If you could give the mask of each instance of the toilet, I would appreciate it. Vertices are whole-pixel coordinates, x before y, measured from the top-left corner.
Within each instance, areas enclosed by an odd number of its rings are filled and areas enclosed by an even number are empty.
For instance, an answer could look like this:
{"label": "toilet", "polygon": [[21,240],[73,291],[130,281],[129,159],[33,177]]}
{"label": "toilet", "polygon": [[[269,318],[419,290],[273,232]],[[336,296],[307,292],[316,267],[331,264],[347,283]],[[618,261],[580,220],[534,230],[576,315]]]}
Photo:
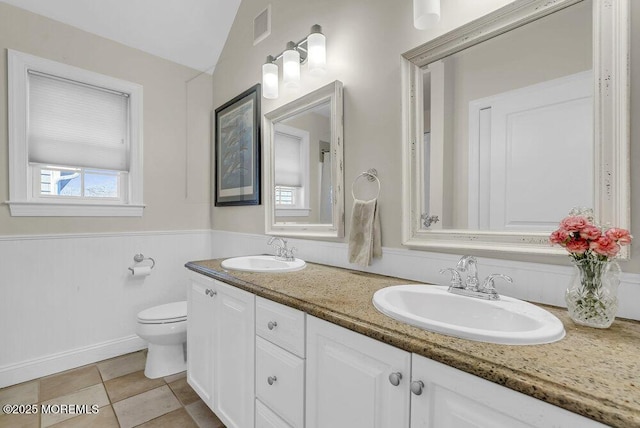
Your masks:
{"label": "toilet", "polygon": [[136,334],[148,342],[148,350],[144,374],[148,378],[158,378],[181,372],[186,370],[187,311],[187,301],[181,301],[161,305],[146,309],[138,313],[137,320]]}

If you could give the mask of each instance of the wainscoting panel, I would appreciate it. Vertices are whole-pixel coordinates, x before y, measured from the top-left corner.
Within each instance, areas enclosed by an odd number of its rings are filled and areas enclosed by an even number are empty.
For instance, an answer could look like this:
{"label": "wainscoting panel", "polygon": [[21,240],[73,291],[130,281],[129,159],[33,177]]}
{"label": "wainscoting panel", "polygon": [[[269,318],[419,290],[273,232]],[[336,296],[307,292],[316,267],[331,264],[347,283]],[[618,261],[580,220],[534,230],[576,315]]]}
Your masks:
{"label": "wainscoting panel", "polygon": [[[289,239],[289,245],[299,248],[296,255],[307,261],[409,279],[429,283],[448,284],[449,277],[439,274],[439,270],[445,267],[454,267],[461,255],[456,255],[404,249],[383,248],[383,258],[373,260],[372,265],[365,269],[348,263],[346,243],[293,239]],[[497,281],[496,286],[499,293],[528,301],[564,307],[564,292],[572,274],[572,267],[546,264],[521,262],[488,258],[478,258],[479,275],[483,278],[492,273],[501,273],[512,276],[515,284],[504,284]],[[273,249],[266,245],[268,236],[213,230],[213,258],[269,253],[273,255]],[[640,306],[636,304],[640,299],[640,274],[624,273],[621,277],[618,317],[640,320]]]}
{"label": "wainscoting panel", "polygon": [[[0,332],[0,387],[6,386],[144,348],[147,344],[135,335],[136,315],[140,310],[159,304],[186,299],[187,277],[184,265],[187,261],[211,258],[211,230],[61,235],[13,236],[0,236],[0,324],[3,328]],[[138,252],[155,259],[156,264],[150,276],[133,278],[127,268],[135,264],[133,257]]]}

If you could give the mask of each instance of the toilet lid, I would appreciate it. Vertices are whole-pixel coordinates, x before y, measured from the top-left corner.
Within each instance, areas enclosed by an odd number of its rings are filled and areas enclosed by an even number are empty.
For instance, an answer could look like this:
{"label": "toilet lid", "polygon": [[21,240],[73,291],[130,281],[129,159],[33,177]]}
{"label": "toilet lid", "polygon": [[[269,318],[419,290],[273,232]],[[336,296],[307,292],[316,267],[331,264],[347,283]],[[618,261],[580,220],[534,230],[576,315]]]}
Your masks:
{"label": "toilet lid", "polygon": [[186,320],[187,316],[187,301],[182,301],[180,302],[175,302],[157,306],[141,311],[138,315],[138,320],[142,322],[152,323],[175,322]]}

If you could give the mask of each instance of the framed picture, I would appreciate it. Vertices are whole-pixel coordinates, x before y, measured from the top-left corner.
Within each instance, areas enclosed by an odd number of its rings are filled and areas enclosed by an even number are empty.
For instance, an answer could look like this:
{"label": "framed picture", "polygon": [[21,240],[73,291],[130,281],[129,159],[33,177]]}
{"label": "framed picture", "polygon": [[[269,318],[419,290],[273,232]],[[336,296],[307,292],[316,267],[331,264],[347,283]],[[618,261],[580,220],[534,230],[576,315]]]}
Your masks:
{"label": "framed picture", "polygon": [[215,110],[215,206],[259,205],[261,201],[260,192],[261,166],[260,152],[261,142],[260,119],[260,83],[256,85],[234,98]]}

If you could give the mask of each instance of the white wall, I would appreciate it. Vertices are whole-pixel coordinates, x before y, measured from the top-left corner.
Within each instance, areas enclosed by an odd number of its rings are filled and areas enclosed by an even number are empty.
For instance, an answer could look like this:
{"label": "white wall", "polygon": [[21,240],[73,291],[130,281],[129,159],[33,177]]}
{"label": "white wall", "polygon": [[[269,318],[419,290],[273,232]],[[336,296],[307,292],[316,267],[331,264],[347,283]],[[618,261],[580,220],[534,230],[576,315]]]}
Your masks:
{"label": "white wall", "polygon": [[[211,258],[211,231],[188,231],[59,235],[0,236],[0,326],[0,387],[9,385],[144,348],[147,344],[135,335],[136,315],[139,311],[157,304],[185,300],[188,282],[184,265],[187,261]],[[134,265],[133,256],[138,253],[154,258],[157,264],[148,277],[132,277],[127,268]]]}
{"label": "white wall", "polygon": [[[0,105],[7,106],[6,47],[141,84],[144,89],[144,214],[141,218],[10,217],[8,206],[1,203],[8,200],[7,117],[6,108],[0,108],[0,293],[0,387],[140,349],[147,345],[135,335],[136,312],[157,304],[185,299],[187,282],[184,265],[189,260],[210,258],[210,154],[211,76],[171,62],[0,2]],[[158,262],[150,277],[135,280],[127,274],[134,255],[141,252]]]}
{"label": "white wall", "polygon": [[[446,283],[447,279],[438,274],[439,269],[453,265],[461,255],[409,250],[401,246],[401,138],[402,134],[400,72],[401,54],[469,21],[508,4],[510,0],[448,0],[442,2],[442,20],[433,31],[420,31],[413,29],[411,2],[380,0],[326,0],[320,1],[276,0],[243,0],[213,76],[214,106],[220,105],[260,80],[261,66],[266,56],[280,53],[288,40],[298,40],[307,34],[312,24],[321,24],[327,39],[328,74],[320,79],[302,71],[301,89],[297,91],[282,89],[279,100],[262,100],[263,114],[336,79],[344,82],[345,182],[347,189],[360,172],[372,167],[378,170],[382,188],[379,200],[382,224],[383,258],[375,261],[367,271],[427,282]],[[498,285],[501,293],[535,302],[564,306],[564,293],[572,271],[567,257],[554,258],[526,257],[505,254],[500,258],[480,257],[480,274],[503,273],[514,276],[515,286]],[[264,206],[248,207],[212,207],[215,257],[271,252],[264,236]],[[621,264],[623,269],[619,316],[640,319],[640,275],[628,272],[640,272],[640,236],[632,247],[633,260]],[[358,267],[347,263],[347,247],[344,239],[333,241],[291,240],[303,259],[353,269]],[[635,55],[640,39],[640,2],[631,1],[631,81],[635,83],[640,72],[640,55]],[[272,34],[254,47],[250,29],[253,18],[271,3],[272,17]],[[632,121],[632,169],[640,168],[639,121]],[[640,174],[632,174],[632,210],[640,209]],[[640,97],[640,85],[631,85],[632,118]],[[350,195],[346,199],[346,237],[350,226],[351,201]],[[640,233],[640,215],[632,219],[632,232]]]}
{"label": "white wall", "polygon": [[11,217],[7,205],[1,203],[9,199],[8,168],[8,141],[6,109],[2,107],[0,117],[0,235],[66,233],[99,233],[103,232],[202,229],[210,228],[209,206],[210,194],[209,164],[211,95],[211,77],[198,71],[140,51],[0,2],[0,83],[0,105],[7,106],[6,48],[12,49],[143,85],[144,181],[144,215],[140,218]]}
{"label": "white wall", "polygon": [[[381,0],[333,0],[311,1],[287,0],[243,0],[213,76],[214,108],[261,80],[261,67],[266,56],[280,53],[288,40],[298,40],[308,34],[311,24],[321,24],[327,39],[328,72],[323,78],[314,77],[302,70],[301,90],[295,91],[283,89],[278,100],[262,100],[262,112],[266,113],[333,80],[340,80],[344,83],[345,185],[347,189],[360,172],[372,168],[377,168],[382,185],[379,201],[381,216],[383,245],[388,248],[401,249],[401,143],[402,133],[401,110],[401,54],[476,18],[509,4],[511,0],[448,0],[442,2],[442,20],[434,30],[418,31],[412,27],[412,2]],[[264,231],[264,206],[246,207],[212,207],[212,225],[214,230],[260,234]],[[640,81],[640,55],[636,55],[640,37],[640,2],[631,0],[631,82]],[[270,3],[272,12],[272,34],[254,47],[250,29],[253,20]],[[632,172],[640,167],[640,121],[631,121]],[[535,258],[504,254],[504,259],[536,262],[568,266],[568,258],[558,257]],[[621,264],[625,272],[640,272],[640,238],[632,246],[632,260]],[[632,174],[632,213],[640,209],[640,174]],[[640,85],[631,84],[631,118],[640,102]],[[346,207],[346,237],[350,227],[351,199],[347,190]],[[640,216],[633,216],[631,231],[640,234]],[[316,245],[309,240],[300,245]]]}
{"label": "white wall", "polygon": [[[327,75],[320,77],[310,75],[303,66],[300,90],[281,88],[279,100],[261,100],[263,114],[335,80],[344,82],[344,116],[345,186],[348,190],[354,179],[363,171],[373,168],[378,170],[382,186],[380,200],[383,244],[390,247],[401,247],[401,232],[399,219],[401,215],[401,89],[400,70],[402,53],[434,37],[507,4],[511,0],[447,0],[442,2],[442,20],[433,31],[418,31],[412,27],[412,1],[368,0],[243,0],[213,75],[213,104],[216,108],[261,80],[261,67],[267,55],[275,55],[282,51],[289,40],[299,40],[308,34],[313,24],[320,24],[327,39]],[[264,205],[249,207],[212,207],[212,229],[256,233],[264,232]],[[254,47],[251,28],[254,18],[270,4],[272,13],[271,35]],[[346,201],[347,237],[352,204],[349,196]]]}

